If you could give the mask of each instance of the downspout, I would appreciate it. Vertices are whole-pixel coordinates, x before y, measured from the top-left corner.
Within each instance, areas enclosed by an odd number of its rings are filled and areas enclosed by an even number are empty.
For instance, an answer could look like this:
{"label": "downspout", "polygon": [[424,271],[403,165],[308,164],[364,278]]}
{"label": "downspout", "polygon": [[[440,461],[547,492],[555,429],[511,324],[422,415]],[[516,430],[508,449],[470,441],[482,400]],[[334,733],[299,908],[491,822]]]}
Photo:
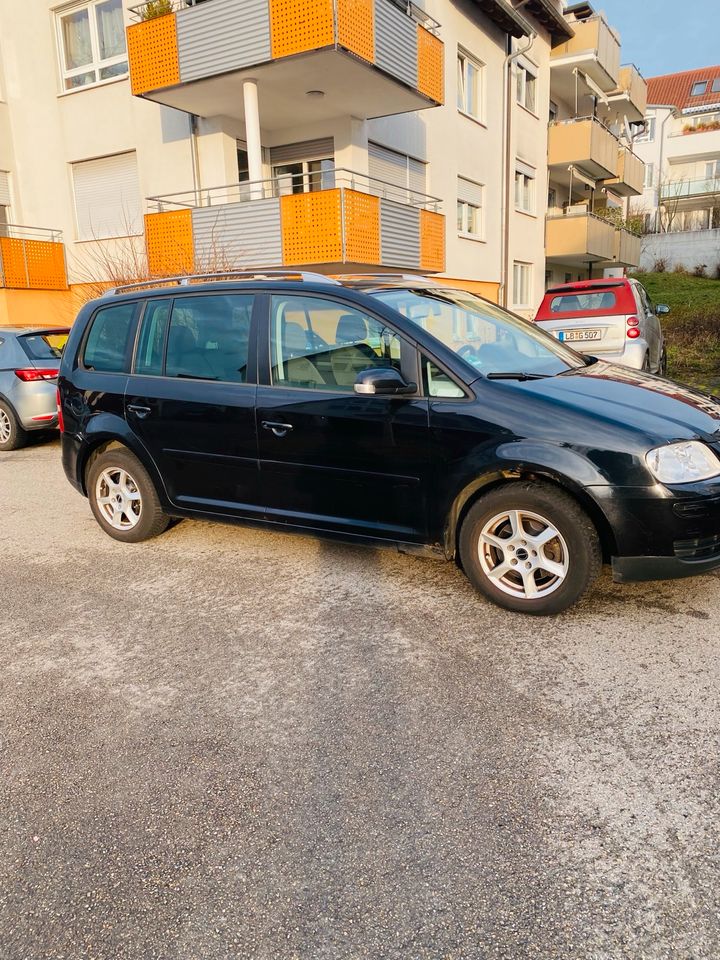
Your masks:
{"label": "downspout", "polygon": [[188,114],[190,138],[191,157],[193,184],[193,188],[196,204],[200,206],[201,190],[199,155],[197,139],[198,125],[198,117],[193,114]]}
{"label": "downspout", "polygon": [[538,34],[528,25],[528,39],[526,44],[506,56],[504,62],[504,119],[503,166],[501,186],[501,192],[504,199],[501,209],[501,228],[502,244],[501,267],[500,300],[501,305],[507,306],[508,297],[507,292],[509,269],[509,235],[511,184],[510,171],[510,154],[512,123],[512,64],[521,56],[528,52]]}

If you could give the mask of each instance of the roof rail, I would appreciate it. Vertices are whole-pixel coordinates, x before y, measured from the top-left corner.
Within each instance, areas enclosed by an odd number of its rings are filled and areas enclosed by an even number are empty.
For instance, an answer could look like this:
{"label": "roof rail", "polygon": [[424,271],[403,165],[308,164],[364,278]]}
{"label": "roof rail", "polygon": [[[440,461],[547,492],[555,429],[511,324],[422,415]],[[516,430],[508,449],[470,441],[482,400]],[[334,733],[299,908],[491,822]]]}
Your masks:
{"label": "roof rail", "polygon": [[341,283],[348,281],[372,281],[376,280],[385,281],[404,281],[421,282],[425,284],[434,285],[436,282],[434,278],[418,275],[395,272],[371,272],[369,273],[345,274],[335,274],[331,276]]}
{"label": "roof rail", "polygon": [[107,290],[107,295],[114,295],[126,292],[169,285],[187,286],[194,282],[240,279],[250,281],[283,279],[340,285],[338,280],[322,274],[303,271],[281,270],[256,270],[254,271],[229,271],[213,273],[193,274],[170,277],[161,277],[134,283],[121,285]]}

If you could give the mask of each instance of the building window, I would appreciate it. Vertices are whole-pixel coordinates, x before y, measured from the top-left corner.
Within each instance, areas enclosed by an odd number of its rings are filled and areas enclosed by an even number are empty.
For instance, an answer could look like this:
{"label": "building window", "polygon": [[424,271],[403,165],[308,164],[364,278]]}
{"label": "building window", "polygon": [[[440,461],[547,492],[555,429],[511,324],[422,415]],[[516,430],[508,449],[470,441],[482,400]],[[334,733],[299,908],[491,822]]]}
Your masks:
{"label": "building window", "polygon": [[691,96],[701,96],[705,94],[707,89],[708,84],[707,81],[700,81],[693,84],[691,91]]}
{"label": "building window", "polygon": [[516,168],[515,177],[515,206],[518,211],[526,213],[533,213],[535,204],[535,171],[531,168],[523,165]]}
{"label": "building window", "polygon": [[549,122],[552,123],[556,121],[558,117],[559,112],[557,104],[551,100],[549,104]]}
{"label": "building window", "polygon": [[59,14],[57,19],[61,69],[64,89],[69,90],[127,75],[128,65],[122,4],[121,0],[97,0],[92,3],[86,3]]}
{"label": "building window", "polygon": [[464,51],[459,50],[457,61],[457,106],[459,111],[478,120],[482,120],[482,87],[483,65]]}
{"label": "building window", "polygon": [[427,164],[420,160],[370,141],[368,145],[370,192],[390,199],[413,203],[426,195],[427,173]]}
{"label": "building window", "polygon": [[457,224],[459,234],[477,239],[482,239],[483,233],[483,185],[458,176]]}
{"label": "building window", "polygon": [[720,77],[713,79],[711,89],[712,93],[720,93]]}
{"label": "building window", "polygon": [[707,161],[705,165],[705,174],[707,180],[715,180],[720,179],[720,159],[714,159],[716,160]]}
{"label": "building window", "polygon": [[654,163],[647,163],[645,166],[644,188],[652,188],[654,185]]}
{"label": "building window", "polygon": [[98,240],[142,234],[141,202],[136,153],[130,152],[72,164],[72,170],[78,240]]}
{"label": "building window", "polygon": [[655,132],[656,118],[653,116],[646,119],[646,124],[644,132],[634,139],[637,142],[652,142],[655,138]]}
{"label": "building window", "polygon": [[526,309],[530,307],[530,303],[532,282],[532,264],[516,261],[513,265],[513,307]]}
{"label": "building window", "polygon": [[528,67],[523,64],[518,64],[516,71],[516,96],[517,102],[531,112],[536,114],[537,98],[537,77]]}

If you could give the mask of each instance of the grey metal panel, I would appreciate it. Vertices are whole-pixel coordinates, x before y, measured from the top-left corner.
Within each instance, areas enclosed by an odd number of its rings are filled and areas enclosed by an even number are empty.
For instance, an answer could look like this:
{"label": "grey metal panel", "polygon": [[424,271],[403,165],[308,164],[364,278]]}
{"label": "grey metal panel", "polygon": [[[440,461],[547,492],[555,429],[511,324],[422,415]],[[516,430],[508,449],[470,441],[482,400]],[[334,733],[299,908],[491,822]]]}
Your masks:
{"label": "grey metal panel", "polygon": [[192,218],[195,255],[203,269],[254,266],[269,266],[282,265],[282,243],[279,199],[273,198],[194,209]]}
{"label": "grey metal panel", "polygon": [[417,24],[389,0],[375,0],[375,62],[377,66],[413,87],[417,89]]}
{"label": "grey metal panel", "polygon": [[265,62],[271,60],[269,9],[268,0],[213,0],[209,2],[181,9],[177,13],[177,31],[180,78],[183,83]]}
{"label": "grey metal panel", "polygon": [[418,269],[420,262],[420,214],[419,209],[381,198],[380,206],[381,260],[383,266],[391,266]]}
{"label": "grey metal panel", "polygon": [[329,137],[277,146],[270,148],[270,161],[272,165],[293,163],[308,160],[329,158],[334,157],[334,137]]}

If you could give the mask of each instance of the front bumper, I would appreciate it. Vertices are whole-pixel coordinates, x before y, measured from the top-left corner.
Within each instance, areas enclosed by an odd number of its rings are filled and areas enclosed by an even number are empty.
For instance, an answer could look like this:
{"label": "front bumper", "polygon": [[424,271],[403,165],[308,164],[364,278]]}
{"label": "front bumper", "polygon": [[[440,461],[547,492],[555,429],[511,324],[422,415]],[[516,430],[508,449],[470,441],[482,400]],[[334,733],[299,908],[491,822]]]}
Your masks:
{"label": "front bumper", "polygon": [[612,557],[612,570],[613,580],[620,583],[644,581],[653,581],[685,578],[709,573],[720,568],[720,547],[718,547],[718,553],[705,559],[688,560],[677,557],[660,557],[656,556],[634,557]]}

